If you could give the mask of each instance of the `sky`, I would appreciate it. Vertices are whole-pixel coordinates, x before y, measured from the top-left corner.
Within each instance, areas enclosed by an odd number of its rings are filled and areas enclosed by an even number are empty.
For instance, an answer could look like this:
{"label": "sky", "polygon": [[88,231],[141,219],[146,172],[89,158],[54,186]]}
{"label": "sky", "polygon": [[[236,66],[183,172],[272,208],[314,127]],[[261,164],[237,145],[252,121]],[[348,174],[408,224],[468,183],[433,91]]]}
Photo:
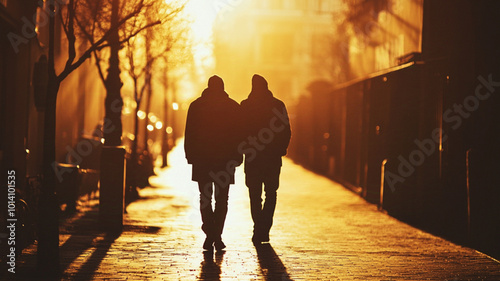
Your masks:
{"label": "sky", "polygon": [[185,9],[189,16],[191,16],[193,21],[192,24],[192,30],[195,37],[200,40],[210,40],[212,31],[213,22],[215,21],[217,14],[216,6],[215,5],[218,0],[189,0]]}
{"label": "sky", "polygon": [[194,85],[189,83],[180,86],[186,90],[185,93],[189,93],[184,98],[188,101],[199,93],[196,93],[206,85],[206,78],[214,74],[215,62],[213,51],[213,43],[212,30],[215,20],[226,12],[234,9],[245,0],[187,0],[185,10],[186,16],[191,23],[192,41],[192,51],[195,63],[196,76],[200,78],[199,81],[194,81]]}
{"label": "sky", "polygon": [[191,28],[194,39],[194,54],[196,62],[204,62],[204,64],[209,64],[205,67],[209,67],[213,64],[212,41],[212,30],[213,24],[217,16],[217,11],[215,7],[215,2],[221,0],[189,0],[186,7],[186,12],[191,22]]}
{"label": "sky", "polygon": [[[192,50],[197,77],[204,77],[211,74],[211,72],[214,68],[215,64],[213,53],[212,30],[213,24],[217,16],[217,12],[214,6],[215,1],[221,1],[219,0],[188,0],[184,11],[191,25],[192,43]],[[197,92],[202,85],[203,81],[199,81],[192,81],[196,84],[194,86],[191,82],[181,83],[180,87],[184,89],[182,92],[186,93],[183,98],[189,100],[196,95]]]}

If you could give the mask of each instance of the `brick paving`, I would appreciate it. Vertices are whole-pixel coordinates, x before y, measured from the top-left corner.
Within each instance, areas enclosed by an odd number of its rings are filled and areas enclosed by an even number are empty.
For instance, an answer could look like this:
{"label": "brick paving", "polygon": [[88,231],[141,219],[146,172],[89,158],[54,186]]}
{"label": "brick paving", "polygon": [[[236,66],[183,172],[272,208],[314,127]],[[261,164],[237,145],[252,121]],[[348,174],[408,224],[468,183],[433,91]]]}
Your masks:
{"label": "brick paving", "polygon": [[[229,210],[223,237],[227,247],[226,252],[211,254],[204,253],[201,247],[204,239],[198,207],[198,193],[196,184],[190,181],[190,168],[184,160],[182,147],[176,147],[170,155],[171,167],[160,171],[158,177],[151,178],[152,186],[140,191],[141,199],[129,205],[125,219],[125,228],[122,234],[116,237],[105,235],[96,228],[97,212],[96,202],[82,208],[83,212],[60,227],[61,261],[64,272],[61,280],[500,280],[500,263],[489,257],[472,249],[455,244],[412,227],[378,211],[377,208],[338,184],[308,171],[288,160],[284,160],[274,225],[271,234],[271,243],[257,249],[251,243],[252,227],[247,190],[243,183],[244,177],[241,167],[237,172],[235,185],[230,189]],[[26,250],[19,267],[18,280],[40,280],[32,275],[36,249],[35,245]]]}

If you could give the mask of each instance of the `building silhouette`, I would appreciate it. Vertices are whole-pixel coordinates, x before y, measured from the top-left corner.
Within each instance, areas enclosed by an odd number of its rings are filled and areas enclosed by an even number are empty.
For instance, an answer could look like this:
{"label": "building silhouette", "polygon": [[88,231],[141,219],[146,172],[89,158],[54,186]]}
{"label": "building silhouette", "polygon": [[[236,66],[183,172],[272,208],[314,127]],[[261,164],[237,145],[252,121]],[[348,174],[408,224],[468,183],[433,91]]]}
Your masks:
{"label": "building silhouette", "polygon": [[[354,6],[348,11],[352,16],[346,30],[366,22],[365,17],[377,20],[378,29],[388,35],[381,36],[377,32],[350,38],[355,41],[372,42],[361,55],[351,44],[343,65],[348,74],[344,83],[337,83],[330,87],[309,87],[309,95],[302,96],[292,112],[294,133],[289,153],[296,161],[347,186],[369,201],[377,204],[391,215],[425,229],[498,256],[500,231],[499,210],[499,177],[497,171],[500,167],[498,141],[498,109],[500,105],[498,97],[500,55],[496,43],[500,37],[498,29],[500,8],[498,1],[404,1],[409,5],[397,8],[396,1],[347,1]],[[387,26],[387,18],[396,26]],[[365,59],[365,63],[358,63],[360,59]],[[408,16],[411,11],[415,18]]]}

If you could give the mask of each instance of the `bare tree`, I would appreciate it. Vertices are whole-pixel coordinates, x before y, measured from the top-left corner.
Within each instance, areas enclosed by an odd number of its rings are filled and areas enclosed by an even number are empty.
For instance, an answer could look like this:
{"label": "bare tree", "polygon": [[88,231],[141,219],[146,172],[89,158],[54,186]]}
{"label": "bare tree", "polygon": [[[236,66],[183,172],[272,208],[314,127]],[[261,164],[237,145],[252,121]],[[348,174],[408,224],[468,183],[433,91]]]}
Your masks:
{"label": "bare tree", "polygon": [[[142,16],[135,19],[136,22],[143,22],[150,23],[157,19],[161,19],[161,24],[156,25],[138,34],[125,43],[126,53],[124,62],[125,68],[133,83],[133,93],[136,106],[134,117],[134,138],[132,142],[129,175],[128,181],[132,189],[139,185],[139,182],[145,182],[150,174],[139,174],[138,163],[138,155],[139,115],[140,107],[145,97],[147,102],[146,111],[146,116],[149,115],[152,91],[153,91],[152,82],[153,73],[157,67],[157,63],[160,58],[165,58],[170,52],[173,46],[178,41],[175,39],[178,35],[174,31],[181,24],[178,19],[180,13],[185,6],[182,4],[169,4],[165,2],[158,2],[154,5],[150,6]],[[147,153],[147,129],[144,127],[144,149]],[[152,164],[150,173],[152,172]]]}
{"label": "bare tree", "polygon": [[[38,266],[45,276],[56,276],[60,273],[59,258],[58,204],[55,192],[56,176],[60,176],[64,171],[57,170],[55,163],[56,103],[60,86],[63,80],[86,61],[94,53],[110,46],[111,52],[110,61],[118,61],[117,51],[120,45],[119,34],[122,27],[133,18],[142,12],[145,5],[143,0],[138,0],[134,7],[121,5],[119,0],[96,1],[84,0],[76,0],[58,1],[57,6],[55,0],[48,0],[45,4],[52,15],[58,15],[63,27],[64,33],[68,42],[67,59],[63,69],[60,73],[56,73],[55,64],[55,38],[56,18],[52,16],[49,21],[48,78],[44,126],[43,171],[43,183],[39,202],[40,210],[39,214],[38,247]],[[106,88],[112,88],[114,93],[113,97],[119,96],[120,83],[119,78],[119,67],[112,68],[112,62],[108,71],[108,84]],[[86,42],[78,37],[79,32],[88,32],[87,26],[92,28],[92,40]],[[128,32],[124,40],[134,36],[136,32]],[[112,124],[116,124],[116,114],[110,119]],[[91,19],[88,26],[81,25],[87,20]],[[115,132],[121,134],[121,123]],[[78,52],[81,48],[85,51]],[[147,27],[142,26],[139,30]]]}
{"label": "bare tree", "polygon": [[[108,31],[110,26],[120,22],[125,18],[132,15],[109,35],[104,46],[109,48],[100,48],[93,50],[96,66],[100,77],[106,89],[107,93],[105,103],[106,110],[103,129],[105,145],[114,146],[121,145],[122,124],[121,123],[121,111],[123,103],[120,93],[123,84],[119,76],[121,71],[120,68],[119,51],[123,48],[124,44],[145,30],[161,23],[160,19],[152,15],[150,21],[143,21],[151,7],[159,1],[147,0],[134,0],[130,1],[110,0],[80,0],[85,11],[77,20],[78,27],[81,34],[90,44],[95,44],[96,40]],[[107,73],[106,75],[104,69],[107,65]]]}

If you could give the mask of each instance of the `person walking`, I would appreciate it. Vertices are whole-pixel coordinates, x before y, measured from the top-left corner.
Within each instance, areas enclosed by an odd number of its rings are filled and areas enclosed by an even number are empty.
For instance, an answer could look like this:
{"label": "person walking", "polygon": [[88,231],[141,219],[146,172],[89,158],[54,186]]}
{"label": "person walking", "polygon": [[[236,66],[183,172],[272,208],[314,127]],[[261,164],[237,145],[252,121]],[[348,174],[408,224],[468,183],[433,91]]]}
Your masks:
{"label": "person walking", "polygon": [[[240,128],[240,107],[238,103],[230,98],[224,90],[224,81],[219,77],[214,75],[208,79],[208,87],[202,92],[201,96],[191,103],[188,111],[185,132],[185,152],[188,163],[192,165],[192,180],[198,182],[200,197],[200,209],[202,220],[202,229],[207,236],[203,245],[204,250],[213,250],[214,245],[217,250],[221,250],[226,247],[223,242],[221,237],[228,208],[228,199],[229,185],[234,183],[234,176],[235,168],[241,164],[243,159],[242,154],[238,152],[237,148],[241,137],[238,133]],[[215,193],[215,208],[212,210],[212,197]]]}
{"label": "person walking", "polygon": [[[247,99],[241,102],[244,135],[251,147],[239,145],[239,149],[245,154],[244,170],[245,174],[245,182],[249,190],[251,213],[254,224],[252,242],[257,245],[263,242],[269,242],[269,233],[273,223],[273,219],[277,198],[277,190],[279,186],[279,179],[282,163],[282,156],[286,155],[291,136],[291,132],[288,115],[285,104],[280,100],[274,97],[272,93],[268,88],[268,84],[265,78],[256,74],[252,78],[252,89]],[[265,193],[265,201],[262,200],[263,188]]]}

